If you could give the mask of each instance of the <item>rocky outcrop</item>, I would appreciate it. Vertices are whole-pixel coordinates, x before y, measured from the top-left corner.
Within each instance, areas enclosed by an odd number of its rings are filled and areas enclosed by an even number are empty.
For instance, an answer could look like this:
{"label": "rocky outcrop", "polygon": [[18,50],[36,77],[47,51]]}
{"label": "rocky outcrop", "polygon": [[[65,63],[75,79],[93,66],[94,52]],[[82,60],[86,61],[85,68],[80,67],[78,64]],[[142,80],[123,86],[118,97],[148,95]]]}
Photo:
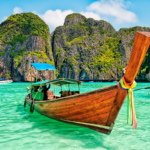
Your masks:
{"label": "rocky outcrop", "polygon": [[[124,62],[124,66],[129,63],[128,62],[131,54],[131,53],[134,41],[136,31],[141,31],[150,32],[150,28],[146,27],[142,27],[136,26],[137,27],[127,28],[123,28],[118,31],[118,35],[122,36],[121,37],[122,44],[121,45],[121,49],[120,49],[123,55],[122,54],[122,59],[125,63]],[[150,49],[149,49],[143,62],[137,75],[136,80],[139,81],[150,81],[150,75],[149,77],[150,71]]]}
{"label": "rocky outcrop", "polygon": [[[108,69],[112,75],[111,77],[104,71],[106,71],[102,66],[97,64],[101,63],[100,61],[97,61],[97,56],[101,55],[100,52],[105,50],[104,49],[104,40],[105,40],[107,36],[110,41],[109,37],[112,37],[116,31],[115,30],[112,26],[112,25],[107,22],[102,20],[100,21],[96,21],[93,19],[87,19],[83,16],[79,14],[71,14],[66,17],[65,21],[64,26],[57,27],[53,34],[52,43],[52,47],[55,63],[55,65],[57,69],[57,73],[58,77],[71,78],[81,80],[112,80],[113,78],[117,78],[117,77],[113,72],[112,70]],[[103,66],[105,62],[106,64],[105,59],[102,63],[102,64]]]}
{"label": "rocky outcrop", "polygon": [[[68,15],[65,19],[64,25],[56,28],[54,32],[52,32],[50,36],[48,25],[36,15],[32,13],[23,13],[10,16],[7,20],[0,24],[0,77],[11,77],[15,81],[31,81],[31,73],[33,77],[32,80],[35,80],[35,70],[31,68],[30,62],[47,62],[53,65],[57,68],[57,77],[65,78],[69,78],[86,81],[94,80],[95,81],[112,81],[119,80],[123,75],[123,69],[128,63],[132,49],[136,31],[150,31],[150,28],[143,27],[123,28],[118,31],[115,30],[111,24],[103,20],[95,20],[89,17],[88,19],[81,15],[76,13]],[[150,50],[149,50],[138,73],[136,80],[141,81],[150,81]],[[52,79],[54,76],[54,74],[46,71],[39,72],[38,73],[38,78],[41,77],[45,80],[46,79]]]}
{"label": "rocky outcrop", "polygon": [[[32,81],[35,80],[35,69],[32,69],[32,73],[31,71],[31,67],[30,63],[33,62],[47,62],[54,65],[54,62],[51,45],[51,39],[48,26],[47,26],[43,20],[42,20],[36,15],[32,13],[21,13],[23,14],[18,14],[10,16],[7,20],[0,24],[0,73],[0,77],[10,77],[15,81],[31,81],[31,72],[33,76]],[[43,79],[49,79],[49,73],[47,72],[43,73],[39,72],[39,76],[43,77]]]}
{"label": "rocky outcrop", "polygon": [[[52,49],[57,70],[57,76],[60,77],[69,78],[87,81],[91,80],[95,80],[95,81],[99,80],[106,81],[118,80],[122,77],[123,73],[123,69],[128,63],[132,49],[134,39],[136,31],[149,31],[150,28],[135,27],[127,29],[127,28],[120,29],[117,33],[111,24],[103,20],[97,21],[91,18],[86,19],[85,17],[79,14],[72,14],[67,16],[65,20],[64,25],[56,28],[52,35]],[[150,78],[147,74],[143,78]],[[141,77],[140,72],[138,78],[140,81]]]}

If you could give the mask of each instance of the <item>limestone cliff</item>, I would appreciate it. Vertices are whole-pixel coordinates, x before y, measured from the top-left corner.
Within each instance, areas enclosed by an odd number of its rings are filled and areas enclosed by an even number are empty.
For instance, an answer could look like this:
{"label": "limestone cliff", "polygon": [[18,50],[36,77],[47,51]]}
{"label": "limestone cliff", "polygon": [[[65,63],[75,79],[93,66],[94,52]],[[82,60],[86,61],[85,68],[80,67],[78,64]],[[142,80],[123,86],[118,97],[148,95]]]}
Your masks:
{"label": "limestone cliff", "polygon": [[75,14],[68,15],[65,20],[64,25],[56,28],[52,35],[52,49],[57,70],[57,76],[60,77],[70,78],[87,81],[90,80],[108,80],[106,81],[118,80],[122,77],[123,73],[123,69],[128,63],[130,56],[136,31],[150,31],[150,28],[135,27],[127,29],[128,28],[121,29],[117,32],[110,23],[102,20],[99,21],[89,18],[88,19],[83,16],[79,14],[73,13]]}
{"label": "limestone cliff", "polygon": [[[148,27],[143,27],[135,26],[137,27],[127,28],[123,28],[119,30],[117,34],[120,35],[121,35],[122,44],[121,45],[121,51],[123,54],[122,59],[125,63],[126,61],[125,65],[128,64],[128,63],[132,49],[134,41],[136,31],[143,31],[150,32],[150,28]],[[136,81],[150,81],[150,47],[146,55],[138,73],[136,79]]]}
{"label": "limestone cliff", "polygon": [[[81,15],[76,13],[68,15],[65,20],[64,25],[56,28],[54,32],[50,36],[48,25],[36,15],[32,13],[22,13],[20,14],[12,15],[6,20],[0,24],[0,77],[11,77],[15,81],[31,81],[31,67],[30,62],[47,62],[53,65],[57,68],[57,77],[69,78],[86,81],[92,80],[97,81],[110,81],[119,80],[123,75],[123,69],[128,63],[132,49],[133,44],[136,31],[150,31],[150,28],[143,27],[123,28],[116,32],[111,24],[103,20],[95,20],[89,17],[88,19]],[[136,80],[141,81],[146,81],[150,80],[150,49],[146,56],[138,74]],[[53,77],[53,74],[46,71],[44,72],[39,72],[38,77],[42,77],[44,79],[49,79]],[[32,72],[33,78],[32,80],[35,80],[35,71],[33,68]]]}
{"label": "limestone cliff", "polygon": [[[66,17],[65,21],[64,26],[57,27],[53,34],[52,43],[52,47],[55,63],[57,70],[58,77],[72,78],[82,80],[110,80],[117,79],[117,75],[115,74],[118,70],[120,66],[120,59],[121,55],[118,50],[119,45],[118,43],[122,37],[116,37],[115,35],[116,31],[115,30],[110,23],[102,20],[101,21],[97,21],[91,18],[87,19],[83,16],[79,14],[71,14]],[[116,46],[112,47],[110,52],[109,47],[117,42]],[[119,63],[118,68],[115,68],[115,64]]]}
{"label": "limestone cliff", "polygon": [[[48,26],[47,26],[43,20],[42,20],[36,15],[32,13],[22,13],[20,14],[12,15],[6,20],[0,24],[0,77],[10,77],[15,81],[30,81],[31,79],[30,69],[31,67],[30,62],[47,62],[53,65],[54,65],[54,61],[51,46],[51,39]],[[43,77],[43,79],[49,78],[49,75],[46,71],[45,74],[38,73]],[[31,80],[34,80],[35,76],[35,71],[36,70],[32,69],[32,73],[34,78]]]}

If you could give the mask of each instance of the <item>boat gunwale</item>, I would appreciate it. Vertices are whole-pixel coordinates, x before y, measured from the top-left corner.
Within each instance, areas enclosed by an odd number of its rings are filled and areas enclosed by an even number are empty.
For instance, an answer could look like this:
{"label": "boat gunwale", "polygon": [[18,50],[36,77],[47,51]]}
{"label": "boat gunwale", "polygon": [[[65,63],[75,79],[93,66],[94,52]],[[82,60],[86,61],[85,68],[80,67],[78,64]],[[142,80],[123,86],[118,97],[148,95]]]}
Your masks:
{"label": "boat gunwale", "polygon": [[[105,91],[109,91],[116,88],[117,86],[118,88],[118,85],[115,85],[107,87],[94,90],[87,92],[82,93],[74,95],[66,96],[67,97],[62,97],[52,100],[44,100],[42,101],[34,100],[35,103],[44,103],[57,102],[66,100],[70,99],[71,100],[73,98],[84,96],[91,94],[100,93]],[[26,100],[30,101],[34,101],[30,99],[28,95],[26,96]]]}

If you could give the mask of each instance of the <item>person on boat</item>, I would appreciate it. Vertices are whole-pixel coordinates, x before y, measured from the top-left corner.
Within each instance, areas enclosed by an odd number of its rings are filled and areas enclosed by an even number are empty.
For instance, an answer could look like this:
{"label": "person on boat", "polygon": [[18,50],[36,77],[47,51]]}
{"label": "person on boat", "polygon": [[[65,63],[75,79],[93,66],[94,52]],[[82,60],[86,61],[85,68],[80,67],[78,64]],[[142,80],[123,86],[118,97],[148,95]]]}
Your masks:
{"label": "person on boat", "polygon": [[45,86],[47,85],[42,86],[43,98],[45,100],[49,99],[47,97],[47,92],[50,88],[50,83],[48,87]]}

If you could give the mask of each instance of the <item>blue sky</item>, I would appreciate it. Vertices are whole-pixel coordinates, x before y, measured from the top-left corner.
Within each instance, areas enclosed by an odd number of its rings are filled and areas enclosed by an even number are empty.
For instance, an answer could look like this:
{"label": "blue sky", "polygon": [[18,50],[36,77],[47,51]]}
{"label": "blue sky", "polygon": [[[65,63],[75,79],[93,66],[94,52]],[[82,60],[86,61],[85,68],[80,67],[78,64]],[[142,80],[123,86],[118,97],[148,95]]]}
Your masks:
{"label": "blue sky", "polygon": [[38,15],[49,25],[50,31],[51,33],[58,26],[63,25],[65,17],[69,14],[74,12],[79,13],[83,15],[88,18],[93,18],[97,20],[104,20],[111,23],[113,26],[117,31],[121,28],[127,27],[126,28],[137,26],[141,26],[150,27],[150,21],[149,17],[150,11],[149,5],[150,7],[150,0],[96,0],[73,0],[75,1],[67,0],[0,0],[0,23],[4,21],[8,17],[13,14],[24,12],[32,12]]}

